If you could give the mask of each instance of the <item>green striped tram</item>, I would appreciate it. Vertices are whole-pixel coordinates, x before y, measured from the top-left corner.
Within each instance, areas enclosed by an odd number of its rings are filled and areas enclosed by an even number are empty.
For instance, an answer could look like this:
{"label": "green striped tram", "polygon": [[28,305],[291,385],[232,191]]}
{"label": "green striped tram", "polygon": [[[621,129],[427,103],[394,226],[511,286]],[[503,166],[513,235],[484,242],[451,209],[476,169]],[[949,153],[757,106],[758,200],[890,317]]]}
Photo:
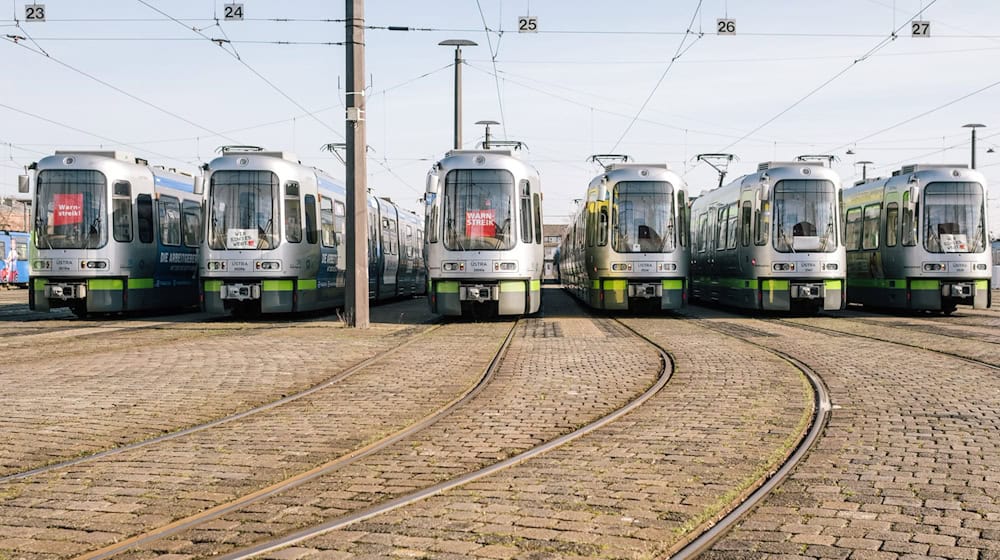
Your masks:
{"label": "green striped tram", "polygon": [[916,164],[902,167],[887,178],[874,178],[844,191],[845,244],[847,249],[848,301],[866,306],[950,313],[960,304],[981,308],[990,307],[991,255],[987,240],[986,181],[982,174],[963,165]]}
{"label": "green striped tram", "polygon": [[756,173],[743,176],[696,199],[691,206],[691,295],[694,299],[750,309],[801,312],[842,309],[845,305],[846,254],[839,237],[842,190],[839,176],[822,162],[812,161],[760,163]]}

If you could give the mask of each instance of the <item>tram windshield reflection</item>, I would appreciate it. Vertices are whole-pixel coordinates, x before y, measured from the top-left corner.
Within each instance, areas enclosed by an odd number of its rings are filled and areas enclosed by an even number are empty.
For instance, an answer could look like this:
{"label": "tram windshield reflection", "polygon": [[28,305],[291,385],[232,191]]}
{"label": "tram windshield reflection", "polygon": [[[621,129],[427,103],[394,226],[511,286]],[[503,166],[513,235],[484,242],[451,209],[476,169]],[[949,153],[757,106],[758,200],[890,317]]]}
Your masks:
{"label": "tram windshield reflection", "polygon": [[836,234],[837,208],[834,186],[830,181],[820,180],[782,180],[775,185],[773,198],[774,220],[775,227],[774,248],[780,252],[834,252],[838,247]]}

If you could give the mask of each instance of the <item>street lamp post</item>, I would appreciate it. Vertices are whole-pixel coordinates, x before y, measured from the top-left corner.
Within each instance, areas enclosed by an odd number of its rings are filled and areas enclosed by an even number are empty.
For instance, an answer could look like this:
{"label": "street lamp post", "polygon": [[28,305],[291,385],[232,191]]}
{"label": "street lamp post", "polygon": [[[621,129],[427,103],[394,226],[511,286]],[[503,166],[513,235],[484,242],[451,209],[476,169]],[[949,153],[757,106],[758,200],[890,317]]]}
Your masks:
{"label": "street lamp post", "polygon": [[976,123],[964,124],[963,128],[971,128],[971,168],[974,169],[976,168],[976,128],[984,127],[987,125]]}
{"label": "street lamp post", "polygon": [[461,94],[461,68],[462,64],[461,51],[461,46],[477,46],[476,42],[470,40],[458,39],[440,41],[439,46],[455,46],[455,72],[454,95],[454,149],[460,149],[462,145],[462,132],[461,119],[462,115]]}

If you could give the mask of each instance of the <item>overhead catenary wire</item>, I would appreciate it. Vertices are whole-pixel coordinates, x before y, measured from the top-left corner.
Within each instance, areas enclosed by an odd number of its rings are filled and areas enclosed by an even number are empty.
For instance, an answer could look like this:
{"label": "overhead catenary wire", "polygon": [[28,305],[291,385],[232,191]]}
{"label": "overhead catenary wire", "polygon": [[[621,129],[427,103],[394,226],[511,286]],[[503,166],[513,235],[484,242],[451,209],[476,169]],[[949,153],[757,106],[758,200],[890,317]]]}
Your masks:
{"label": "overhead catenary wire", "polygon": [[[692,16],[687,29],[670,62],[626,128],[610,150],[610,152],[614,152],[632,128],[665,79],[677,60],[691,48],[705,34],[701,33],[695,34],[691,29],[695,20],[700,12],[703,0],[698,0],[698,3]],[[697,35],[696,39],[689,45],[685,47],[688,37],[692,34]]]}
{"label": "overhead catenary wire", "polygon": [[494,51],[492,40],[490,35],[491,31],[486,21],[484,12],[483,12],[480,0],[476,0],[477,7],[483,24],[491,56],[491,61],[493,66],[501,123],[505,139],[508,138],[507,131],[507,122],[505,117],[499,76],[496,73],[496,59],[498,55],[499,47],[499,38],[503,34],[498,32],[498,41],[497,50]]}

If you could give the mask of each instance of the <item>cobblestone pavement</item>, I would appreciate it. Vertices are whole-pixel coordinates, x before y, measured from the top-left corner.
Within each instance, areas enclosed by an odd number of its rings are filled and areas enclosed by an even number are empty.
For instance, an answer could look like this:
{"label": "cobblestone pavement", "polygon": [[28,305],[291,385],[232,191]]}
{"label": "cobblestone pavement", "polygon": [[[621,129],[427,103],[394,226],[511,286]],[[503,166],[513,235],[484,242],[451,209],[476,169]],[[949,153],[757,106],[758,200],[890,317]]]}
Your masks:
{"label": "cobblestone pavement", "polygon": [[164,553],[204,556],[287,533],[299,527],[316,524],[487,466],[569,432],[624,405],[654,383],[661,369],[659,354],[647,344],[623,331],[609,320],[584,318],[579,310],[562,292],[546,291],[546,319],[528,319],[522,322],[492,383],[467,404],[429,428],[365,459],[273,498],[258,502],[200,528],[151,545],[132,557],[157,557]]}
{"label": "cobblestone pavement", "polygon": [[812,409],[812,392],[799,371],[769,353],[677,319],[631,319],[626,322],[671,351],[677,367],[669,384],[641,408],[613,424],[524,464],[402,509],[305,542],[269,556],[275,558],[561,558],[565,557],[650,558],[693,536],[700,524],[729,506],[775,464],[781,461],[807,426]]}
{"label": "cobblestone pavement", "polygon": [[[775,555],[821,558],[891,558],[931,557],[977,559],[1000,558],[1000,419],[1000,382],[996,371],[930,352],[891,346],[879,342],[848,337],[833,337],[788,326],[739,317],[726,320],[764,331],[755,341],[782,350],[810,365],[822,376],[829,389],[834,409],[821,441],[783,484],[705,556],[710,559],[753,558]],[[696,315],[719,317],[728,314],[694,308]]]}
{"label": "cobblestone pavement", "polygon": [[[305,389],[361,361],[393,347],[429,326],[379,323],[365,332],[342,328],[338,319],[297,322],[160,323],[144,318],[135,322],[137,326],[160,325],[154,328],[109,331],[102,336],[70,337],[57,343],[19,345],[18,338],[0,338],[0,352],[13,354],[0,374],[3,387],[0,398],[0,476],[130,443],[235,413]],[[416,312],[411,301],[398,304],[403,310]]]}

